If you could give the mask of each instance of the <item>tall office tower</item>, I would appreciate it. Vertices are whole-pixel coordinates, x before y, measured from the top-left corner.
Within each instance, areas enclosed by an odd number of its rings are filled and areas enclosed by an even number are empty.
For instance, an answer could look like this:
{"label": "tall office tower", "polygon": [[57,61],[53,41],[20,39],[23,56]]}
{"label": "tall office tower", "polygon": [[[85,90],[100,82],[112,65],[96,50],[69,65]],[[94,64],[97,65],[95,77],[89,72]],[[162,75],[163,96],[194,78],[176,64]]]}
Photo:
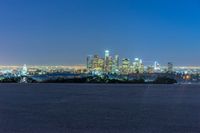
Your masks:
{"label": "tall office tower", "polygon": [[114,62],[115,65],[118,69],[119,67],[119,55],[115,55]]}
{"label": "tall office tower", "polygon": [[110,56],[110,51],[109,50],[105,50],[105,58]]}
{"label": "tall office tower", "polygon": [[113,60],[112,69],[112,73],[116,73],[115,74],[119,73],[119,56],[117,55],[116,54]]}
{"label": "tall office tower", "polygon": [[93,56],[92,55],[88,55],[87,58],[87,70],[90,71],[91,71],[93,62]]}
{"label": "tall office tower", "polygon": [[122,66],[121,70],[122,74],[129,74],[130,70],[130,60],[126,58],[122,60]]}
{"label": "tall office tower", "polygon": [[102,58],[98,58],[98,64],[96,70],[101,71],[99,72],[103,72],[104,68],[104,59]]}
{"label": "tall office tower", "polygon": [[168,62],[168,67],[167,72],[169,73],[173,73],[173,63],[172,62]]}
{"label": "tall office tower", "polygon": [[136,73],[144,73],[144,66],[142,60],[143,59],[135,58],[133,64],[133,71],[131,72]]}
{"label": "tall office tower", "polygon": [[111,73],[112,72],[113,62],[112,58],[113,57],[109,56],[108,67],[108,72]]}
{"label": "tall office tower", "polygon": [[95,70],[98,68],[98,63],[99,59],[98,55],[94,55],[92,63],[92,69]]}
{"label": "tall office tower", "polygon": [[108,73],[110,68],[109,69],[110,61],[110,54],[109,50],[105,50],[104,64],[104,70],[107,74]]}
{"label": "tall office tower", "polygon": [[140,74],[144,73],[144,65],[145,64],[141,63],[139,69],[139,73],[142,73]]}

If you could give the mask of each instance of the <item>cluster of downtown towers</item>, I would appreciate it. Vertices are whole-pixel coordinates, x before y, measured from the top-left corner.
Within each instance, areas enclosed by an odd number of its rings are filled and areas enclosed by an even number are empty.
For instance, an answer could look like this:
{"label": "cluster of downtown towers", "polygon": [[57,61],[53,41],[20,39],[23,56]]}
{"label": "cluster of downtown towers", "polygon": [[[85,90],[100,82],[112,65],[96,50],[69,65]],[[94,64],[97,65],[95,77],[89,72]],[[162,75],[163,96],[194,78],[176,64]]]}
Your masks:
{"label": "cluster of downtown towers", "polygon": [[120,65],[119,55],[115,55],[114,57],[110,56],[110,54],[109,50],[105,50],[105,54],[103,58],[102,58],[97,55],[91,55],[87,56],[87,70],[91,72],[93,72],[97,74],[105,73],[120,74],[126,74],[137,73],[141,74],[145,72],[148,73],[154,73],[159,72],[157,73],[169,72],[173,72],[173,64],[170,62],[169,62],[167,67],[161,67],[158,62],[155,61],[153,65],[145,68],[145,67],[142,60],[143,59],[135,58],[133,62],[132,62],[127,58],[122,59],[122,63]]}

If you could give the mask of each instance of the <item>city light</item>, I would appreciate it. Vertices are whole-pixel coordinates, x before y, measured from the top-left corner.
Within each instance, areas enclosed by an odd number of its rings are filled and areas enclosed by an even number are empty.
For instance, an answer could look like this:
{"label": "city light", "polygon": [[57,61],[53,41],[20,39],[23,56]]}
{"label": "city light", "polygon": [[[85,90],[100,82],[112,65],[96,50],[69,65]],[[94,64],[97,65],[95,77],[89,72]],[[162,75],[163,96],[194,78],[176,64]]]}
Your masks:
{"label": "city light", "polygon": [[161,76],[168,77],[175,79],[179,82],[200,82],[200,67],[194,66],[176,66],[171,62],[169,62],[164,65],[162,65],[156,61],[151,64],[145,65],[143,59],[136,57],[132,60],[129,58],[122,58],[117,54],[112,54],[109,50],[105,50],[102,57],[97,54],[91,55],[86,56],[86,65],[66,66],[61,65],[49,66],[39,66],[41,65],[36,66],[32,65],[14,66],[0,66],[0,81],[1,81],[7,78],[20,78],[19,83],[26,83],[30,79],[38,81],[44,81],[50,79],[63,78],[65,79],[77,77],[84,77],[97,76],[103,78],[107,77],[111,79],[115,79],[119,80],[130,79],[130,80],[135,79],[142,78],[146,81],[154,81],[156,78]]}
{"label": "city light", "polygon": [[[89,55],[87,58],[87,69],[89,72],[98,71],[102,73],[122,74],[128,74],[141,73],[139,74],[146,73],[152,73],[169,72],[173,72],[173,65],[172,63],[168,63],[168,67],[161,67],[159,63],[156,60],[153,65],[146,66],[143,64],[143,60],[137,57],[133,59],[135,60],[133,61],[129,60],[131,59],[125,58],[121,59],[121,62],[119,55],[115,55],[112,57],[109,50],[104,50],[105,54],[104,57],[100,57],[100,56],[96,54],[94,55]],[[153,70],[149,69],[153,67]]]}

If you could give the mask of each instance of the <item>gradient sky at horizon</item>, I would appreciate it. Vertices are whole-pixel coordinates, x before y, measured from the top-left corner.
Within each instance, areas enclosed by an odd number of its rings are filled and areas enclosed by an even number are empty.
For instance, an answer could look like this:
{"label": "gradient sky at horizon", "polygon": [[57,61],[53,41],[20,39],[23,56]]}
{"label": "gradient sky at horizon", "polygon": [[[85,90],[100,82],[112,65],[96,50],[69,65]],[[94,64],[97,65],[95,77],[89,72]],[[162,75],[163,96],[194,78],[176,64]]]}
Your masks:
{"label": "gradient sky at horizon", "polygon": [[133,59],[138,56],[147,62],[157,60],[161,64],[165,65],[168,61],[172,62],[176,65],[200,65],[200,2],[196,0],[112,0],[0,0],[0,65],[14,65],[18,64],[43,65],[63,65],[84,64],[88,54],[98,54],[102,56],[105,49],[109,49],[113,55],[118,53],[121,58],[128,58]]}

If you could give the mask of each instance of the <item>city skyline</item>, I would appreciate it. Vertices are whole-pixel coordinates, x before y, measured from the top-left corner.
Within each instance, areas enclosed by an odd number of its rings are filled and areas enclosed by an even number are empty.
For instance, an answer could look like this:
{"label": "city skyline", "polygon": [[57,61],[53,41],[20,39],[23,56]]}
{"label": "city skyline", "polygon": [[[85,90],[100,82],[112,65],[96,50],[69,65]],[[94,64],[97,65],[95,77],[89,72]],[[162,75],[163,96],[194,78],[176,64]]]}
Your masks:
{"label": "city skyline", "polygon": [[146,61],[157,61],[161,64],[165,64],[170,61],[179,66],[200,66],[200,55],[199,51],[200,47],[199,42],[200,20],[199,16],[200,10],[198,1],[189,1],[185,0],[180,2],[172,0],[166,1],[155,0],[151,2],[147,0],[139,1],[127,1],[105,0],[97,1],[87,0],[83,1],[81,0],[67,1],[63,0],[57,1],[36,0],[32,1],[18,0],[2,0],[0,3],[0,51],[0,65],[19,65],[23,64],[34,65],[68,65],[85,64],[85,57],[89,54],[99,53],[102,56],[105,49],[109,49],[114,54],[118,54],[122,58],[129,57],[132,61],[135,57],[139,57]]}

